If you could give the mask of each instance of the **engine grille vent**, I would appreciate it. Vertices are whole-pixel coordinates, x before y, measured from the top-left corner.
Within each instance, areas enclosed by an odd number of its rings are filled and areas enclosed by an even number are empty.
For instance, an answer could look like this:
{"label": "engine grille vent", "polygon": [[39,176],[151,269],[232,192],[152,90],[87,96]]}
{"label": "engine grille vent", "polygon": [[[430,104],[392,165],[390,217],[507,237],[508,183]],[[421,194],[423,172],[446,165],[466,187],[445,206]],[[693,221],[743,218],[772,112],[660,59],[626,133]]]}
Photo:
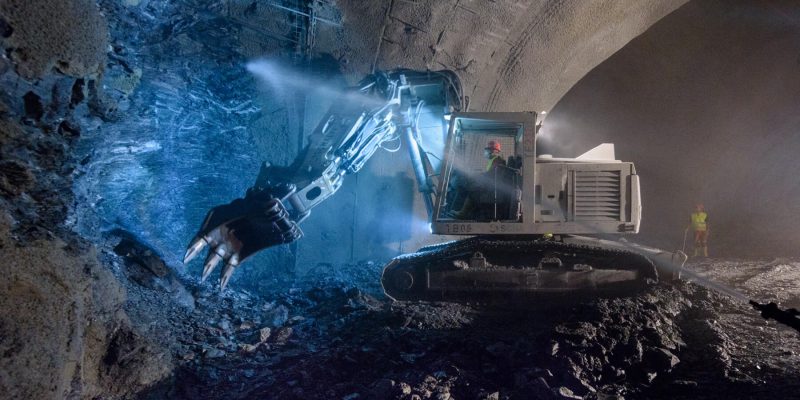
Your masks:
{"label": "engine grille vent", "polygon": [[574,221],[619,221],[621,212],[620,197],[621,188],[620,177],[620,171],[575,171],[574,216]]}

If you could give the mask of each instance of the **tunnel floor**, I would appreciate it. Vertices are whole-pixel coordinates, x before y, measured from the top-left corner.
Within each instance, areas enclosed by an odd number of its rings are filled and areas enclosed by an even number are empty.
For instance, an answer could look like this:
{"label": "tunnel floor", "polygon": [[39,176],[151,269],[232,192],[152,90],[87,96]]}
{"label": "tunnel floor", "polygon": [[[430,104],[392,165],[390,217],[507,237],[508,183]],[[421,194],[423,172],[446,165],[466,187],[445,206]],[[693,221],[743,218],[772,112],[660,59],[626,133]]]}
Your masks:
{"label": "tunnel floor", "polygon": [[[596,300],[570,305],[540,304],[524,309],[447,304],[395,303],[381,296],[375,282],[365,282],[360,286],[322,279],[287,290],[258,295],[234,288],[221,293],[210,283],[184,282],[186,291],[170,291],[129,283],[127,311],[138,330],[169,350],[178,365],[174,376],[140,397],[145,398],[177,398],[386,399],[671,398],[764,398],[791,397],[800,390],[800,336],[792,330],[764,320],[749,307],[690,282],[655,286],[635,297]],[[780,300],[784,306],[797,307],[800,302],[800,259],[753,260],[711,259],[690,263],[689,268],[761,300]],[[121,275],[126,273],[115,255],[108,251],[103,254]],[[359,267],[379,269],[375,264]]]}

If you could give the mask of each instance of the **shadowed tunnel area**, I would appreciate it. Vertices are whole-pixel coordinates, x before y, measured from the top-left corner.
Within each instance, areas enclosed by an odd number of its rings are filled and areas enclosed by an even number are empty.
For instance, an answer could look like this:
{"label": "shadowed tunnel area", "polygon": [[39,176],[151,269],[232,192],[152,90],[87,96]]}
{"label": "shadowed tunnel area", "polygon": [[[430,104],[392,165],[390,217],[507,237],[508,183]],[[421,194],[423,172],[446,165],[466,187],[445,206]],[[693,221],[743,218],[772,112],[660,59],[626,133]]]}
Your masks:
{"label": "shadowed tunnel area", "polygon": [[556,106],[545,123],[545,135],[554,153],[575,156],[597,143],[606,141],[615,143],[621,158],[634,160],[642,178],[644,211],[641,239],[655,246],[670,249],[681,248],[683,230],[696,203],[704,203],[709,214],[714,254],[730,256],[794,256],[800,244],[798,202],[800,184],[792,172],[800,146],[800,118],[794,110],[800,97],[800,51],[798,47],[800,16],[793,2],[771,2],[759,4],[743,1],[730,2],[693,2],[672,13],[589,73]]}
{"label": "shadowed tunnel area", "polygon": [[[800,184],[796,176],[800,146],[800,5],[791,0],[418,0],[7,0],[0,2],[0,328],[0,398],[49,399],[274,398],[285,399],[457,399],[786,398],[797,394],[800,339],[795,332],[762,317],[741,299],[773,300],[781,307],[800,307]],[[538,153],[572,158],[604,142],[615,143],[617,159],[633,162],[641,180],[643,215],[640,234],[625,236],[628,241],[671,251],[694,246],[684,235],[694,204],[703,203],[709,215],[709,257],[690,258],[682,280],[669,281],[643,256],[624,274],[638,278],[636,291],[621,295],[597,294],[535,297],[520,303],[393,301],[381,288],[383,267],[390,259],[432,245],[414,257],[450,271],[513,271],[531,286],[547,273],[567,283],[604,268],[626,268],[629,245],[608,234],[616,249],[566,244],[560,236],[539,235],[503,241],[485,237],[447,247],[453,237],[432,235],[424,202],[419,194],[406,137],[388,136],[359,173],[346,175],[340,190],[302,221],[303,239],[261,251],[237,267],[226,289],[219,289],[218,271],[201,281],[202,260],[183,263],[185,250],[211,208],[245,196],[266,161],[277,170],[294,162],[330,108],[334,113],[369,96],[342,93],[372,73],[400,68],[422,71],[450,70],[460,78],[463,104],[469,111],[534,112],[545,118],[538,137]],[[432,106],[415,114],[427,130],[442,128],[451,110]],[[442,164],[446,133],[418,139],[437,166]],[[469,147],[474,176],[489,171],[482,136]],[[516,132],[497,135],[506,150],[518,146]],[[516,189],[520,175],[512,170],[505,187]],[[252,220],[275,217],[259,208]]]}

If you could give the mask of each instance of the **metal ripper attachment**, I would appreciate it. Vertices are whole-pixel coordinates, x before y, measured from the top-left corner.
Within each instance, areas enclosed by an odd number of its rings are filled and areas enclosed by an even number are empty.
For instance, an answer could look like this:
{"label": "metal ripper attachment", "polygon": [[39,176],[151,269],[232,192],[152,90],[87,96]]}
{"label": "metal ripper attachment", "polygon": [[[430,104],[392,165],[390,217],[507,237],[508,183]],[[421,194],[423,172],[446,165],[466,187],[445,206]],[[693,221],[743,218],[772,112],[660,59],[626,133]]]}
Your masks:
{"label": "metal ripper attachment", "polygon": [[274,197],[265,191],[251,190],[244,198],[235,200],[228,204],[216,207],[209,211],[198,233],[188,246],[183,263],[188,263],[198,255],[207,246],[209,250],[203,267],[202,280],[206,279],[220,263],[224,265],[220,274],[220,287],[224,289],[237,266],[252,254],[269,247],[292,242],[302,237],[302,231],[292,219],[280,199]]}

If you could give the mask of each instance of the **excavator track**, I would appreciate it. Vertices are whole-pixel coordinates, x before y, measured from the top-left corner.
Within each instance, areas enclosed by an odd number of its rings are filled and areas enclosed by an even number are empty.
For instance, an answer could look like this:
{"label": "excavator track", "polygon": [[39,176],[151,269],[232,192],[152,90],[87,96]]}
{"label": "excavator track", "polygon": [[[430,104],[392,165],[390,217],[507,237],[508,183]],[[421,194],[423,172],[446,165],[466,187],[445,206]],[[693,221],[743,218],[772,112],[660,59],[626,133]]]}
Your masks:
{"label": "excavator track", "polygon": [[414,253],[396,257],[383,268],[382,284],[386,295],[398,301],[441,301],[475,303],[490,303],[553,299],[558,300],[630,295],[658,282],[658,272],[653,260],[639,253],[620,247],[603,246],[601,242],[576,244],[538,238],[491,238],[481,236],[425,247]]}

